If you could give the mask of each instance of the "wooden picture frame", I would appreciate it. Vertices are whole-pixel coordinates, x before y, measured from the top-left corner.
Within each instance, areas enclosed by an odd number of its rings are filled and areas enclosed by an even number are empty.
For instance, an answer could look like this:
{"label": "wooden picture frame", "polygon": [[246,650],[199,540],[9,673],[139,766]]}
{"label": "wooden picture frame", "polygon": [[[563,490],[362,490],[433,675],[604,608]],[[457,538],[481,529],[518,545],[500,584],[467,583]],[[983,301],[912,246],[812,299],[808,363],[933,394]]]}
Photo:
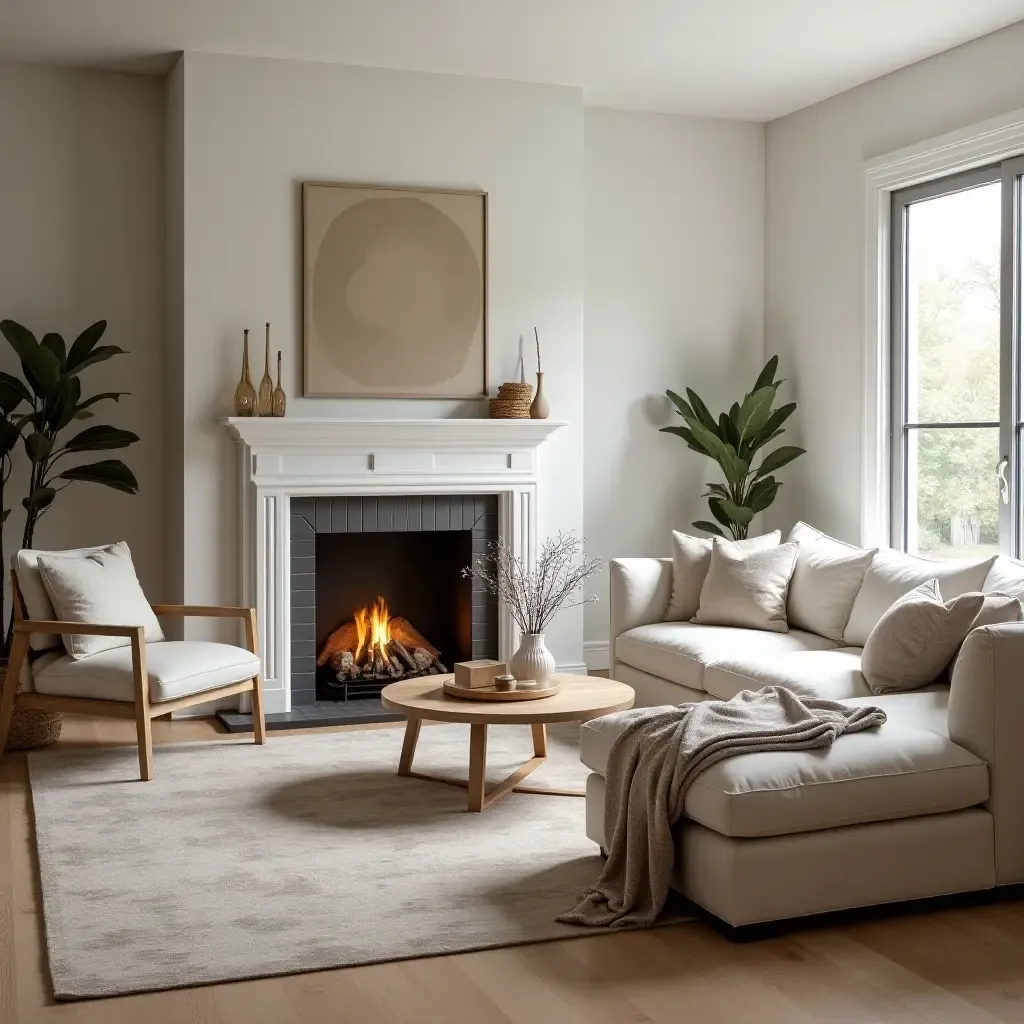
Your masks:
{"label": "wooden picture frame", "polygon": [[309,397],[360,398],[481,399],[488,395],[488,195],[483,191],[304,181],[302,195],[303,395]]}

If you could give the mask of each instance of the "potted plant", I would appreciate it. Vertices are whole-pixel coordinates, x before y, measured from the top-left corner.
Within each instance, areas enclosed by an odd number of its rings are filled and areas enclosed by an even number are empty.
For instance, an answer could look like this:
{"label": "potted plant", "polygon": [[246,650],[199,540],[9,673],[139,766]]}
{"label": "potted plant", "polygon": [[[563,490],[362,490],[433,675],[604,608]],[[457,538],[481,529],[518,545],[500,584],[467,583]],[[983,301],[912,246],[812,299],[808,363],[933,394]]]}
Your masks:
{"label": "potted plant", "polygon": [[552,618],[561,609],[597,601],[595,596],[574,601],[586,581],[601,566],[601,560],[584,558],[581,539],[571,533],[560,533],[544,542],[535,568],[531,568],[520,558],[514,555],[500,542],[492,543],[477,565],[463,568],[462,576],[480,580],[489,592],[497,596],[507,609],[522,633],[520,646],[510,660],[509,670],[517,680],[535,680],[537,687],[544,688],[557,665],[545,644],[545,631]]}
{"label": "potted plant", "polygon": [[[119,346],[99,344],[108,324],[101,320],[84,329],[68,349],[61,335],[47,332],[40,342],[27,328],[10,319],[0,321],[0,331],[19,359],[24,379],[0,372],[0,505],[4,523],[9,515],[6,498],[14,449],[20,437],[28,458],[29,472],[26,492],[21,502],[26,515],[20,548],[31,548],[39,520],[52,506],[58,494],[77,481],[93,482],[135,495],[139,486],[131,470],[117,458],[75,464],[72,457],[85,453],[124,448],[140,440],[133,432],[103,424],[79,429],[76,422],[92,417],[94,405],[110,400],[118,401],[123,392],[102,392],[83,399],[80,374],[89,366],[125,353]],[[16,708],[6,746],[10,750],[43,745],[59,737],[61,714]],[[0,666],[5,670],[13,636],[13,611],[12,607],[0,652]],[[0,540],[0,567],[6,554]],[[0,623],[5,610],[0,602]]]}
{"label": "potted plant", "polygon": [[781,380],[775,380],[778,363],[777,354],[766,363],[750,392],[728,410],[715,417],[692,389],[686,387],[687,401],[671,390],[665,392],[686,425],[665,427],[660,430],[680,436],[690,449],[717,462],[725,477],[725,483],[708,483],[704,494],[715,522],[705,520],[692,522],[693,527],[718,536],[745,539],[753,517],[769,507],[775,499],[781,484],[774,476],[775,472],[804,453],[804,448],[783,445],[764,455],[757,467],[752,464],[759,452],[784,432],[782,425],[796,409],[795,402],[773,408]]}

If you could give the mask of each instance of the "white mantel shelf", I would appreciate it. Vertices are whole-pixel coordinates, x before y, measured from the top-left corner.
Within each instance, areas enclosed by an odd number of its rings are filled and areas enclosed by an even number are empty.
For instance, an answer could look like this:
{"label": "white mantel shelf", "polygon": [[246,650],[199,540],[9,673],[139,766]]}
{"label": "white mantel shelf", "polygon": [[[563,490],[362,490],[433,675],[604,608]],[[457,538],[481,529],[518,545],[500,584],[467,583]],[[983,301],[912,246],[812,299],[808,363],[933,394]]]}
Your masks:
{"label": "white mantel shelf", "polygon": [[[433,494],[495,494],[499,497],[498,535],[509,550],[532,565],[536,557],[538,506],[538,448],[565,422],[525,419],[376,419],[232,417],[219,421],[231,432],[240,450],[241,584],[245,600],[255,604],[258,614],[267,711],[290,711],[290,500],[295,496]],[[499,609],[499,657],[508,660],[518,641],[518,631],[506,609]]]}

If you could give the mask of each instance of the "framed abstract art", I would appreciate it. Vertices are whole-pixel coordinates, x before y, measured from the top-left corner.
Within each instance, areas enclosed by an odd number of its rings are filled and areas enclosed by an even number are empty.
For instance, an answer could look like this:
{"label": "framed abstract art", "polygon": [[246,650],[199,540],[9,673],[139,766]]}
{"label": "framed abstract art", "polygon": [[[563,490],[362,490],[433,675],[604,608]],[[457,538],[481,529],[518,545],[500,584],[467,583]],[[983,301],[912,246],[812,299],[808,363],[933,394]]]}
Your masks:
{"label": "framed abstract art", "polygon": [[482,192],[304,182],[303,187],[303,240],[304,396],[447,399],[480,398],[487,394],[487,195]]}

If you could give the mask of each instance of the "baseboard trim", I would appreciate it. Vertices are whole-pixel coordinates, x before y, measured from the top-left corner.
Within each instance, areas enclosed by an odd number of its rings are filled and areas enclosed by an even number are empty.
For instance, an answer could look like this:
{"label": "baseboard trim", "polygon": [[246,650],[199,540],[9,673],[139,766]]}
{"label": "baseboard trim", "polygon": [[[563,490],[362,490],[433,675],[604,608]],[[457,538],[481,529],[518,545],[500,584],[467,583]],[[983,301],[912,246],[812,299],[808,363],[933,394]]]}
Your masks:
{"label": "baseboard trim", "polygon": [[610,666],[610,653],[608,641],[585,641],[584,646],[584,660],[588,670],[607,670]]}
{"label": "baseboard trim", "polygon": [[586,675],[590,667],[588,663],[579,662],[573,663],[557,664],[556,668],[557,673]]}

